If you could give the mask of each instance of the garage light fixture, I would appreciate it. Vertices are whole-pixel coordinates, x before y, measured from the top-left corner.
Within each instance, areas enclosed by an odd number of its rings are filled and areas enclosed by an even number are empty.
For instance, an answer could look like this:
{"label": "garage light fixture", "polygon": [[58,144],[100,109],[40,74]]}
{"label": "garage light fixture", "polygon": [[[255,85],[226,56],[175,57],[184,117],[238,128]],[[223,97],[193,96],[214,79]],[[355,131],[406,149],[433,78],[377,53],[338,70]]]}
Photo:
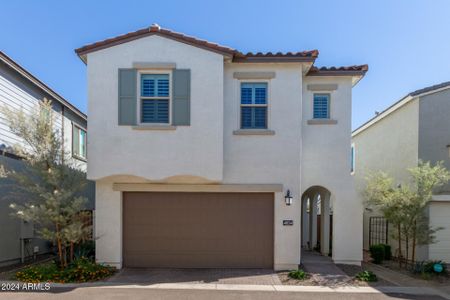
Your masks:
{"label": "garage light fixture", "polygon": [[287,190],[285,197],[285,202],[287,206],[290,206],[291,205],[293,201],[293,197],[291,195],[290,190]]}

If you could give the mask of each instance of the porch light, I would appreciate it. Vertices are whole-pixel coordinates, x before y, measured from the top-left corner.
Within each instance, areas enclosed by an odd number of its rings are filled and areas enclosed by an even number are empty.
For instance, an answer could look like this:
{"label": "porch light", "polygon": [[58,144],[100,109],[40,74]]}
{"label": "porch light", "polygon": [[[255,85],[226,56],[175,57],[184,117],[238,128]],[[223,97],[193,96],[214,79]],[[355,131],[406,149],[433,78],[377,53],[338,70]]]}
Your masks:
{"label": "porch light", "polygon": [[291,205],[293,201],[293,197],[291,195],[290,190],[287,190],[285,197],[285,203],[288,207],[289,206]]}

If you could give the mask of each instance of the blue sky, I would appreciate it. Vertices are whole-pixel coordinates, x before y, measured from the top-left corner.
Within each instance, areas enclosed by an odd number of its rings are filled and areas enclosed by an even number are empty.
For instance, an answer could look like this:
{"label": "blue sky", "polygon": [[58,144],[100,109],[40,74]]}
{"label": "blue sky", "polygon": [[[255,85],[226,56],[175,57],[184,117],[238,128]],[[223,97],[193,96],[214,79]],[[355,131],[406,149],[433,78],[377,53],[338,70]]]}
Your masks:
{"label": "blue sky", "polygon": [[370,69],[365,78],[353,89],[353,124],[354,128],[373,116],[375,110],[380,111],[409,92],[427,86],[450,80],[450,0],[391,0],[363,1],[359,0],[271,1],[224,1],[114,1],[30,1],[2,1],[0,24],[0,49],[86,113],[86,68],[72,50],[83,45],[146,27],[153,23],[158,23],[163,27],[229,46],[242,51],[293,51],[318,49],[320,53],[316,66],[336,66],[368,63]]}

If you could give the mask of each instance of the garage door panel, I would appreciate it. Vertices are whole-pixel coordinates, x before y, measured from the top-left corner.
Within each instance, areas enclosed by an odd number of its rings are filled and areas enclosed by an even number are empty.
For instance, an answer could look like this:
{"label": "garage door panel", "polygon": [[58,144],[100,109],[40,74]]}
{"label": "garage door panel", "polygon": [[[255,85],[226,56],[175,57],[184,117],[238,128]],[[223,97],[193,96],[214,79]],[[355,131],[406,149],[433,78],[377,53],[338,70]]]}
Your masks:
{"label": "garage door panel", "polygon": [[273,194],[267,193],[248,193],[242,194],[230,193],[124,193],[124,235],[123,239],[124,265],[134,267],[273,267]]}

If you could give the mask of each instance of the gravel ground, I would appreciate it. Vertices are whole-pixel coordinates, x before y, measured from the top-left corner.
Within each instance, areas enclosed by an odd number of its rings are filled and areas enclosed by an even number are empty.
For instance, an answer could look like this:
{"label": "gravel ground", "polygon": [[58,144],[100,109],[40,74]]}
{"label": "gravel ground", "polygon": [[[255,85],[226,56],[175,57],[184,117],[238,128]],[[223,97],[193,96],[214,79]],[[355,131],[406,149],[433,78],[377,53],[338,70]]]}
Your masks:
{"label": "gravel ground", "polygon": [[317,286],[319,285],[317,281],[316,281],[308,274],[307,273],[307,278],[303,280],[299,280],[291,278],[288,275],[289,272],[285,271],[286,272],[278,272],[278,274],[279,278],[283,285],[290,285],[309,286]]}
{"label": "gravel ground", "polygon": [[381,278],[378,278],[378,281],[374,282],[370,282],[360,281],[355,278],[354,277],[356,274],[365,270],[363,267],[354,265],[338,264],[336,265],[345,273],[349,276],[355,279],[351,280],[351,285],[358,286],[395,286],[394,284]]}

